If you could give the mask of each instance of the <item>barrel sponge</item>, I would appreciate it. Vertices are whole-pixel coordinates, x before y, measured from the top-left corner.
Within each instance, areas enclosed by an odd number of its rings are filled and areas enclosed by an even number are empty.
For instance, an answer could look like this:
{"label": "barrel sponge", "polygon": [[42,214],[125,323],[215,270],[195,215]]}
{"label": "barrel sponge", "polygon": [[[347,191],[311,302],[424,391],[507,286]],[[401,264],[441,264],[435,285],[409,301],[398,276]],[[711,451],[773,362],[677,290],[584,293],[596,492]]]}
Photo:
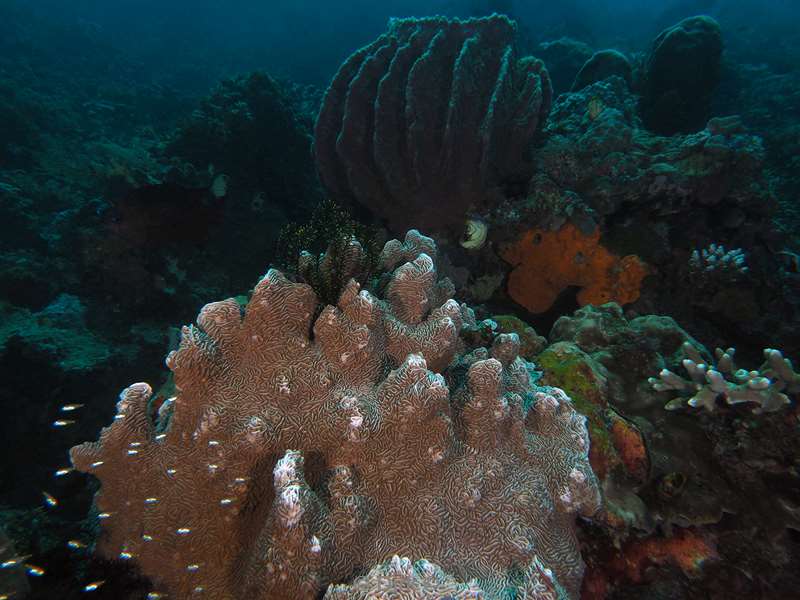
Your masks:
{"label": "barrel sponge", "polygon": [[443,571],[426,567],[422,574],[454,589],[480,588],[487,598],[499,598],[505,589],[558,589],[560,598],[578,597],[584,568],[575,531],[576,515],[591,516],[598,510],[600,493],[588,460],[589,442],[585,421],[562,390],[534,386],[531,365],[518,356],[521,341],[516,334],[498,334],[490,348],[465,349],[459,333],[466,322],[474,326],[474,313],[444,293],[453,288],[438,276],[434,241],[412,230],[403,242],[389,241],[381,258],[389,279],[379,297],[350,280],[336,304],[320,307],[312,289],[271,269],[259,283],[243,311],[233,299],[205,305],[193,326],[184,328],[180,348],[166,359],[176,384],[176,395],[157,405],[149,385],[137,382],[122,392],[114,420],[96,442],[79,445],[70,451],[75,468],[96,475],[101,485],[94,502],[101,529],[95,549],[103,558],[132,560],[162,594],[181,599],[202,592],[212,599],[317,599],[331,586],[330,598],[347,598],[348,583],[367,572],[371,581],[353,584],[354,590],[370,587],[381,573],[390,589],[393,577],[411,573],[409,565],[424,559]]}
{"label": "barrel sponge", "polygon": [[719,24],[710,16],[699,15],[687,18],[661,32],[654,41],[643,70],[642,96],[640,108],[645,126],[653,132],[664,135],[702,130],[711,115],[711,100],[720,80],[722,68],[723,40]]}
{"label": "barrel sponge", "polygon": [[326,92],[316,124],[314,148],[319,177],[329,194],[336,199],[356,200],[399,232],[411,225],[434,228],[463,223],[468,207],[478,208],[487,200],[487,193],[510,179],[528,181],[532,165],[526,155],[533,137],[548,114],[553,94],[544,63],[532,57],[518,57],[514,48],[516,24],[503,15],[464,20],[439,17],[392,19],[387,32],[349,57],[339,69]]}

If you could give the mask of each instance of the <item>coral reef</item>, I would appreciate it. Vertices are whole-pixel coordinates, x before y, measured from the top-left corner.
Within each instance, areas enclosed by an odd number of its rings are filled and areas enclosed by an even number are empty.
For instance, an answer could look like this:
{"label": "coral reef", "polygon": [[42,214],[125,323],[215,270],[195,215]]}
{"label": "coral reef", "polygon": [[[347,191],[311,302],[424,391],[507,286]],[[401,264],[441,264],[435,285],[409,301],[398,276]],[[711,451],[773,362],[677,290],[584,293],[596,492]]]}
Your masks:
{"label": "coral reef", "polygon": [[155,406],[150,386],[138,382],[122,392],[113,424],[102,431],[99,441],[72,448],[74,466],[101,479],[95,506],[102,529],[96,547],[103,557],[135,561],[158,589],[183,598],[200,589],[217,598],[314,598],[330,583],[343,581],[397,554],[428,559],[462,581],[475,579],[491,599],[508,587],[543,591],[554,581],[565,590],[559,597],[577,597],[583,569],[574,527],[576,515],[592,516],[599,506],[599,491],[587,459],[589,449],[585,421],[560,389],[536,387],[531,381],[531,365],[519,358],[520,338],[514,334],[497,335],[489,348],[464,349],[459,334],[464,322],[476,326],[471,310],[449,298],[453,286],[437,277],[434,241],[410,230],[404,242],[388,241],[380,258],[387,273],[382,300],[350,280],[336,306],[326,306],[314,321],[318,301],[310,286],[290,282],[271,269],[256,287],[243,314],[234,299],[205,305],[195,327],[185,327],[180,348],[166,359],[175,379],[176,396]]}
{"label": "coral reef", "polygon": [[398,232],[415,225],[426,229],[461,228],[467,212],[490,203],[500,187],[510,181],[525,182],[530,175],[529,144],[549,112],[552,92],[544,64],[531,57],[518,57],[513,47],[515,26],[506,16],[495,16],[465,20],[438,18],[392,20],[387,33],[349,57],[341,66],[326,93],[315,128],[315,153],[320,179],[327,190],[337,201],[354,198]]}
{"label": "coral reef", "polygon": [[667,404],[667,409],[674,409],[687,404],[692,407],[702,407],[709,411],[714,411],[720,401],[730,405],[745,403],[752,404],[754,413],[773,412],[783,408],[791,402],[787,395],[800,393],[800,374],[794,371],[791,361],[783,357],[780,351],[773,349],[764,349],[764,363],[756,370],[737,369],[734,362],[735,348],[715,349],[716,363],[707,362],[691,343],[684,343],[683,350],[687,357],[681,362],[689,376],[688,380],[664,368],[657,377],[651,377],[649,381],[655,390],[660,392],[671,391],[679,392],[685,396],[674,399]]}
{"label": "coral reef", "polygon": [[[364,576],[360,577],[351,585],[338,585],[330,587],[323,600],[366,600],[377,597],[401,598],[405,600],[426,600],[432,598],[445,598],[455,600],[483,600],[489,596],[474,582],[462,584],[455,581],[437,566],[423,559],[413,563],[407,558],[401,558],[396,555],[388,562],[374,567]],[[559,600],[567,597],[565,591],[554,581],[552,571],[544,566],[538,559],[534,559],[524,576],[525,584],[523,589],[519,591],[521,597],[530,600]]]}
{"label": "coral reef", "polygon": [[[638,245],[637,252],[649,262],[666,258],[672,248],[690,238],[704,240],[714,231],[726,246],[735,235],[752,245],[756,227],[768,228],[768,218],[775,210],[776,204],[763,169],[764,151],[760,138],[747,133],[737,119],[712,119],[704,130],[692,135],[677,135],[667,139],[644,131],[637,113],[636,99],[621,78],[613,76],[576,92],[562,95],[555,101],[546,129],[548,141],[535,153],[536,167],[526,199],[512,199],[493,213],[493,222],[506,227],[519,223],[555,229],[569,219],[585,230],[600,223],[605,234],[629,247]],[[675,227],[689,230],[687,234],[679,235]]]}
{"label": "coral reef", "polygon": [[[30,578],[31,600],[84,597],[82,587],[91,581],[107,581],[95,595],[130,599],[143,584],[131,585],[125,570],[67,548],[66,541],[78,536],[93,492],[82,477],[52,475],[65,466],[64,449],[92,436],[114,415],[103,389],[118,389],[122,382],[144,377],[161,387],[163,375],[153,368],[171,345],[172,326],[196,312],[203,299],[231,295],[252,287],[254,271],[271,260],[274,241],[290,209],[300,212],[318,197],[311,156],[311,119],[300,106],[299,92],[280,82],[275,95],[285,101],[281,108],[296,118],[291,124],[272,116],[271,126],[283,126],[287,137],[260,141],[272,148],[274,161],[252,173],[275,184],[270,195],[240,194],[242,180],[230,179],[225,199],[213,198],[206,162],[195,168],[165,150],[179,121],[198,105],[217,76],[214,65],[202,64],[203,85],[192,90],[185,79],[166,81],[114,46],[116,42],[87,22],[60,22],[40,6],[8,1],[0,6],[0,216],[0,374],[4,382],[0,395],[0,408],[15,417],[3,420],[0,435],[13,450],[0,465],[0,506],[24,510],[25,524],[8,531],[20,551],[45,570],[44,576]],[[281,144],[290,139],[305,143],[304,167],[292,170],[288,162],[300,154]],[[206,149],[192,148],[220,166],[227,159],[218,148]],[[224,149],[262,149],[226,137]],[[42,489],[58,499],[58,507],[42,507]],[[230,116],[230,103],[203,116]],[[182,69],[180,58],[173,55],[166,64]],[[64,405],[83,405],[71,413],[61,411]],[[301,188],[312,195],[300,199]]]}
{"label": "coral reef", "polygon": [[632,83],[632,67],[626,56],[617,50],[608,49],[594,53],[581,68],[577,74],[570,90],[572,92],[578,91],[591,84],[613,76],[621,77],[630,87]]}
{"label": "coral reef", "polygon": [[[731,18],[752,2],[716,3],[720,28],[706,16],[675,22],[709,7],[712,0],[675,1],[656,22],[551,3],[545,10],[508,1],[470,3],[470,15],[517,12],[517,25],[504,18],[400,20],[343,66],[326,99],[328,155],[340,190],[307,221],[321,194],[311,142],[323,89],[256,72],[217,81],[268,64],[277,73],[326,84],[355,32],[380,31],[383,23],[357,18],[336,34],[338,52],[320,53],[327,34],[293,5],[284,24],[315,32],[293,56],[216,52],[227,28],[214,19],[211,43],[168,45],[128,23],[135,50],[113,35],[108,20],[79,17],[87,6],[0,1],[0,406],[0,435],[10,450],[0,468],[0,597],[134,599],[204,595],[237,598],[527,598],[605,600],[708,598],[791,598],[800,587],[800,380],[789,360],[800,356],[800,32],[772,6],[750,19]],[[152,381],[130,386],[100,443],[76,447],[76,463],[90,475],[69,469],[63,450],[95,436],[116,412],[106,392],[131,381]],[[398,231],[416,225],[438,230],[439,249],[422,236],[385,245],[378,221]],[[191,27],[182,11],[148,0],[139,14]],[[183,338],[174,323],[187,321],[207,299],[239,295],[208,306]],[[580,494],[581,473],[589,486],[582,520],[568,504]],[[218,10],[256,32],[255,13]],[[271,263],[273,270],[253,293],[255,271]],[[502,260],[512,249],[526,255],[518,265]],[[569,232],[578,251],[553,243]],[[619,281],[626,258],[636,278]],[[175,372],[159,368],[166,349]],[[525,265],[538,263],[527,285]]]}
{"label": "coral reef", "polygon": [[302,113],[291,97],[292,90],[262,71],[224,80],[201,102],[199,107],[175,131],[165,150],[180,171],[188,171],[182,177],[206,178],[210,184],[222,174],[226,177],[231,193],[246,196],[247,202],[258,193],[277,198],[291,197],[296,200],[288,207],[293,215],[298,216],[311,206],[316,197],[313,180],[306,175],[314,170],[311,149],[311,115]]}
{"label": "coral reef", "polygon": [[729,282],[741,279],[749,270],[746,264],[746,254],[739,248],[726,250],[724,246],[711,243],[707,248],[693,251],[689,259],[689,272],[696,284],[706,280],[723,280]]}
{"label": "coral reef", "polygon": [[41,142],[41,137],[40,123],[42,108],[30,94],[20,91],[0,80],[0,120],[4,125],[0,140],[0,163],[12,167],[19,167],[30,163],[32,149],[38,146]]}
{"label": "coral reef", "polygon": [[[638,115],[636,98],[621,78],[613,76],[574,93],[562,94],[555,102],[546,126],[546,142],[534,152],[536,167],[525,196],[509,198],[484,217],[490,225],[490,243],[499,249],[516,242],[533,230],[553,232],[569,224],[589,236],[599,227],[599,243],[615,256],[636,255],[646,264],[652,276],[643,279],[635,309],[642,313],[670,314],[716,346],[735,329],[781,347],[790,355],[800,351],[796,299],[797,279],[784,267],[777,251],[784,243],[772,223],[778,206],[766,165],[762,139],[746,131],[739,118],[711,118],[704,130],[694,134],[665,137],[646,132]],[[701,281],[690,272],[689,261],[694,250],[712,245],[739,249],[747,255],[747,276],[735,278],[703,277]],[[472,263],[474,278],[480,277],[480,264]]]}
{"label": "coral reef", "polygon": [[[592,465],[604,490],[602,516],[593,520],[603,527],[590,527],[585,538],[588,547],[584,554],[588,568],[581,597],[596,599],[623,596],[656,597],[666,589],[678,590],[675,597],[716,593],[733,597],[744,592],[755,597],[769,596],[775,589],[791,590],[797,582],[796,573],[787,567],[800,559],[800,547],[796,539],[800,494],[794,481],[799,440],[796,407],[759,415],[733,410],[721,414],[664,410],[665,393],[654,390],[647,378],[655,372],[681,363],[687,343],[706,356],[706,350],[670,318],[651,315],[627,319],[618,305],[610,304],[598,307],[588,306],[558,320],[549,334],[550,346],[535,358],[544,373],[540,382],[565,388],[580,412],[587,413]],[[625,420],[629,430],[615,436],[616,419],[608,420],[608,408]],[[640,468],[643,451],[647,469]]]}
{"label": "coral reef", "polygon": [[[629,588],[649,582],[653,579],[653,571],[659,566],[672,567],[664,570],[680,571],[689,581],[700,579],[705,569],[720,559],[711,536],[704,536],[702,532],[687,528],[678,530],[674,535],[664,538],[651,537],[643,539],[631,539],[624,544],[619,553],[605,567],[605,576],[611,579],[617,577],[627,580]],[[585,595],[590,598],[603,597],[609,592],[599,573],[592,573],[584,589],[588,591]],[[595,595],[599,590],[592,590],[593,585],[598,585],[601,589],[605,588],[604,593]]]}
{"label": "coral reef", "polygon": [[514,333],[518,335],[520,340],[520,356],[532,362],[534,361],[534,357],[540,353],[547,344],[546,338],[539,335],[534,328],[530,326],[518,317],[514,315],[507,314],[505,315],[493,315],[491,320],[497,324],[497,333]]}
{"label": "coral reef", "polygon": [[579,304],[602,304],[613,301],[623,304],[635,301],[638,297],[642,282],[647,273],[647,266],[634,255],[619,257],[610,252],[599,243],[600,233],[598,229],[587,236],[569,222],[557,231],[533,230],[526,232],[520,240],[506,247],[502,254],[503,258],[514,267],[508,279],[508,293],[515,301],[534,313],[544,312],[550,308],[560,293],[569,286],[580,287],[577,298]]}
{"label": "coral reef", "polygon": [[545,62],[552,84],[554,97],[569,91],[578,73],[582,67],[593,55],[593,51],[591,47],[581,41],[567,37],[563,37],[555,40],[540,43],[536,48],[536,55]]}
{"label": "coral reef", "polygon": [[444,573],[435,565],[425,560],[421,560],[413,563],[406,557],[401,558],[396,555],[388,562],[374,567],[365,575],[359,578],[351,585],[333,585],[325,594],[325,600],[363,600],[384,595],[391,595],[410,600],[421,600],[432,597],[447,597],[456,600],[471,600],[483,598],[485,593],[475,584],[460,584]]}
{"label": "coral reef", "polygon": [[651,130],[664,135],[696,131],[702,128],[708,119],[712,95],[719,83],[723,42],[719,25],[713,18],[703,15],[688,18],[665,30],[655,40],[645,65],[641,107],[644,123]]}
{"label": "coral reef", "polygon": [[800,73],[796,68],[775,70],[765,63],[759,54],[757,61],[754,55],[728,67],[714,106],[716,114],[739,114],[749,130],[757,132],[763,139],[766,153],[765,164],[771,174],[780,209],[775,216],[779,229],[786,233],[792,248],[796,251],[800,248],[800,210],[796,201],[800,194]]}
{"label": "coral reef", "polygon": [[24,309],[13,308],[0,302],[0,315],[2,319],[0,326],[0,353],[4,351],[8,343],[15,338],[28,345],[48,354],[56,365],[65,371],[78,370],[89,370],[108,361],[115,356],[130,356],[135,353],[132,347],[119,346],[115,347],[86,329],[85,316],[86,308],[77,297],[66,294],[62,294],[42,310],[34,313]]}
{"label": "coral reef", "polygon": [[[554,104],[546,129],[549,136],[546,144],[537,154],[537,170],[564,189],[574,191],[600,216],[609,216],[625,208],[634,219],[638,208],[647,205],[652,216],[660,217],[695,206],[718,206],[725,211],[716,220],[723,222],[733,218],[727,215],[737,208],[758,222],[759,216],[774,209],[774,202],[763,172],[764,149],[760,138],[745,131],[739,119],[710,119],[707,127],[694,134],[666,138],[643,131],[637,112],[636,100],[621,78],[613,76],[576,92],[560,96]],[[600,107],[591,111],[593,101],[599,102]]]}

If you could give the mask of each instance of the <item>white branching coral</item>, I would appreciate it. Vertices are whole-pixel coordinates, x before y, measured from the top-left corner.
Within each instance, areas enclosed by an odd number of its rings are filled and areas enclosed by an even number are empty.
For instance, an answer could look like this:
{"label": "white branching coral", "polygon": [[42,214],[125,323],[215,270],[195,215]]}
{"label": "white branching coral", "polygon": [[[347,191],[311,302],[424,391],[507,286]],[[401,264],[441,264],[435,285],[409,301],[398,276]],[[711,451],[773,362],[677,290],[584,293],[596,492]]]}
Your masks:
{"label": "white branching coral", "polygon": [[671,411],[687,404],[692,407],[702,407],[709,411],[714,411],[720,401],[732,405],[746,403],[753,404],[753,413],[772,412],[779,410],[791,402],[788,395],[800,393],[800,374],[794,371],[791,361],[783,356],[780,351],[773,349],[764,349],[764,362],[756,371],[737,368],[734,363],[735,348],[715,349],[716,364],[707,363],[694,345],[685,341],[683,350],[687,357],[681,362],[688,373],[688,380],[667,369],[663,369],[658,376],[649,378],[649,382],[656,391],[676,391],[681,395],[669,402],[665,407]]}
{"label": "white branching coral", "polygon": [[695,249],[689,257],[689,275],[697,284],[706,285],[712,283],[721,284],[734,282],[740,280],[748,274],[749,268],[746,263],[746,256],[743,250],[736,248],[726,250],[725,245],[712,243],[706,248],[699,250]]}

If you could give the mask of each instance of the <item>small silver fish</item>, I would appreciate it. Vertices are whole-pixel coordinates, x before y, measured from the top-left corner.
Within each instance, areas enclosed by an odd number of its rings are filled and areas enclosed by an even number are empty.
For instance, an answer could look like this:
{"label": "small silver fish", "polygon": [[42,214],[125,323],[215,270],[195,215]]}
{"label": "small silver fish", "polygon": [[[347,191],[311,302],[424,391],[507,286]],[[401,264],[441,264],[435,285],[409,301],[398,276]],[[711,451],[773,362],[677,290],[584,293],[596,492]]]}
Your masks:
{"label": "small silver fish", "polygon": [[24,564],[28,572],[32,576],[39,577],[45,575],[45,570],[38,566],[30,564]]}
{"label": "small silver fish", "polygon": [[95,591],[102,586],[105,582],[105,580],[100,580],[89,583],[85,587],[84,585],[83,591],[86,592],[91,592]]}
{"label": "small silver fish", "polygon": [[7,560],[0,564],[0,569],[5,569],[14,567],[19,565],[32,556],[30,555],[21,555],[23,556],[18,556]]}

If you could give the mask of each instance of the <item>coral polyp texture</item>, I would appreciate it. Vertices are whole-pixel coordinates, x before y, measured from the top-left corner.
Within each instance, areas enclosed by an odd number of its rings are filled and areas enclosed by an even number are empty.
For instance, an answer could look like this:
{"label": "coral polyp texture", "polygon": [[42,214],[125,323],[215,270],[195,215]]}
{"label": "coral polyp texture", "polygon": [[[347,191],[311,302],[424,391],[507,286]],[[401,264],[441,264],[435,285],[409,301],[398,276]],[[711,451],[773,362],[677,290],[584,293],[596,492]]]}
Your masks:
{"label": "coral polyp texture", "polygon": [[[442,571],[440,567],[425,560],[419,560],[414,563],[406,557],[394,555],[391,560],[372,568],[367,575],[360,577],[351,585],[336,585],[329,588],[323,600],[368,600],[378,598],[388,598],[400,600],[428,600],[432,599],[469,600],[485,600],[489,596],[473,581],[465,584],[458,582]],[[523,590],[519,590],[521,598],[529,600],[554,600],[565,597],[565,593],[554,580],[552,570],[548,569],[538,560],[534,560],[525,574],[525,585]]]}
{"label": "coral polyp texture", "polygon": [[516,25],[505,16],[495,15],[485,18],[462,20],[439,17],[392,19],[387,32],[349,57],[340,67],[325,95],[315,129],[315,156],[322,183],[333,197],[357,200],[399,232],[411,223],[424,228],[461,225],[469,207],[480,208],[494,191],[509,180],[528,181],[532,168],[526,159],[532,139],[549,112],[552,96],[550,81],[542,62],[532,57],[518,57],[514,49]]}
{"label": "coral polyp texture", "polygon": [[[517,334],[498,334],[490,347],[467,348],[459,335],[463,325],[475,325],[473,311],[451,299],[452,284],[437,276],[435,243],[413,230],[402,241],[388,241],[380,258],[386,274],[376,295],[350,280],[336,304],[319,309],[313,288],[272,270],[259,282],[243,312],[233,299],[205,305],[193,326],[184,328],[180,347],[167,358],[177,389],[175,397],[156,407],[150,386],[138,382],[122,392],[114,422],[102,431],[99,441],[74,447],[71,454],[76,469],[96,475],[102,485],[94,500],[101,527],[96,549],[103,557],[133,560],[160,593],[182,599],[198,594],[221,599],[317,598],[331,583],[346,587],[331,587],[330,598],[358,598],[370,580],[403,578],[407,586],[454,585],[459,599],[473,587],[490,599],[514,589],[531,597],[577,598],[584,567],[575,533],[575,515],[592,516],[599,508],[599,490],[588,460],[589,444],[585,421],[562,390],[534,386],[530,373],[533,366],[518,356],[520,344]],[[410,563],[427,564],[415,581]]]}

